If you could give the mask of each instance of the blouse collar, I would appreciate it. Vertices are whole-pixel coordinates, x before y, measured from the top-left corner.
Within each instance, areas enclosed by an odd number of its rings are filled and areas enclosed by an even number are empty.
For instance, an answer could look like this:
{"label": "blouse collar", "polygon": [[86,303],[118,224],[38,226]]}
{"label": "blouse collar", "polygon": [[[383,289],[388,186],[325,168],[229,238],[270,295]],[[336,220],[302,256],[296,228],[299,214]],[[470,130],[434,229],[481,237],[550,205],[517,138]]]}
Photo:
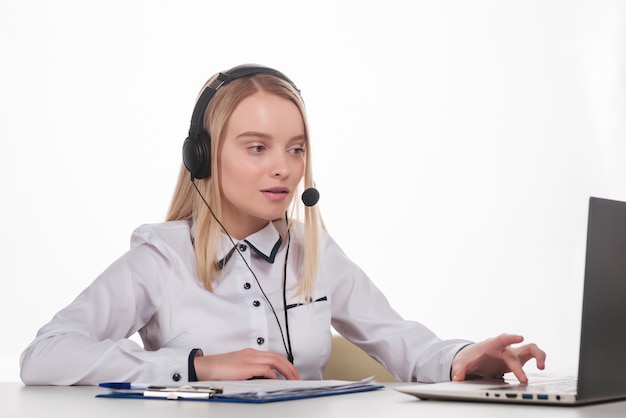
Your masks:
{"label": "blouse collar", "polygon": [[269,263],[274,263],[275,258],[282,242],[281,236],[273,222],[269,222],[265,227],[241,241],[234,240],[235,246],[231,240],[226,234],[222,233],[220,243],[217,250],[218,265],[221,270],[230,259],[235,252],[237,246],[247,245],[262,259]]}

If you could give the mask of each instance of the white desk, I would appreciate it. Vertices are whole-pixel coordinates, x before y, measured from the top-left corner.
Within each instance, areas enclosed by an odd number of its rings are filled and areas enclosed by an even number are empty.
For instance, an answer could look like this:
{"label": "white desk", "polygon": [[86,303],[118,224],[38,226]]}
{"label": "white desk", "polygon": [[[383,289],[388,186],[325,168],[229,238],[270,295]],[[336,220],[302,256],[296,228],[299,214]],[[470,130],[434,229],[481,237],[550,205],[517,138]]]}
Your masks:
{"label": "white desk", "polygon": [[357,417],[361,418],[442,417],[469,418],[477,417],[520,418],[536,417],[547,418],[555,417],[622,418],[626,415],[626,401],[578,407],[485,404],[456,402],[423,401],[392,389],[399,384],[386,384],[385,389],[369,392],[263,404],[242,404],[183,401],[120,399],[94,398],[104,390],[97,387],[63,387],[25,386],[20,383],[0,383],[0,416],[10,418],[57,418],[83,418],[114,417],[118,418],[199,417],[207,418],[236,417],[274,418],[285,417],[305,418],[314,417],[335,418]]}

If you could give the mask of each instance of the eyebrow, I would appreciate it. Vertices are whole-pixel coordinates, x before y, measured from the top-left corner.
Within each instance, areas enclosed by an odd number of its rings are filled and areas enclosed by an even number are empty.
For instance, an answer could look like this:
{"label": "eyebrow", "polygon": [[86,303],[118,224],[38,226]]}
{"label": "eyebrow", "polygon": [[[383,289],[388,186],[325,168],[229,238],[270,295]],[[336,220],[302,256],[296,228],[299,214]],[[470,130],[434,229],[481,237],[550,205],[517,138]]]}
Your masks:
{"label": "eyebrow", "polygon": [[[263,139],[272,139],[272,136],[265,133],[254,131],[246,131],[236,136],[236,139],[240,139],[246,137],[257,137]],[[306,138],[305,134],[300,134],[302,135],[297,135],[289,139],[289,142],[302,140],[306,142]]]}
{"label": "eyebrow", "polygon": [[264,138],[268,139],[272,137],[271,136],[267,134],[259,132],[253,131],[247,131],[237,135],[237,139],[244,137],[251,137],[249,136],[256,137]]}

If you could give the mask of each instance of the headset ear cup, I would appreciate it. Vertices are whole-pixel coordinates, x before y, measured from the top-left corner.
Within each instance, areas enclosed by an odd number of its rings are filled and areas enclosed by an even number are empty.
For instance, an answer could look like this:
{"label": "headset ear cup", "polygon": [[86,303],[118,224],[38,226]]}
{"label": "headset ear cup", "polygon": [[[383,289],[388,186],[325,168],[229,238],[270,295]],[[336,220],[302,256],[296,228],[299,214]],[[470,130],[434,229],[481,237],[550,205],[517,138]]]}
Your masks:
{"label": "headset ear cup", "polygon": [[184,141],[183,148],[183,163],[194,179],[203,179],[209,177],[211,174],[211,159],[210,140],[206,134],[202,133],[196,137],[189,137]]}

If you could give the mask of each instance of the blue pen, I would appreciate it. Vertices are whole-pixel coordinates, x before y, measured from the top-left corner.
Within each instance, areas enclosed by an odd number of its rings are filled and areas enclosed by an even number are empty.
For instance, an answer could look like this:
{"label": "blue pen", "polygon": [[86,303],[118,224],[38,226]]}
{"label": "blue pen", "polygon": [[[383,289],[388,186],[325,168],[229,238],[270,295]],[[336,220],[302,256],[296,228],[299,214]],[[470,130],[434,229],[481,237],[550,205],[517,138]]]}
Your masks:
{"label": "blue pen", "polygon": [[100,387],[117,390],[145,390],[147,386],[145,385],[136,385],[129,382],[104,382],[99,384]]}

